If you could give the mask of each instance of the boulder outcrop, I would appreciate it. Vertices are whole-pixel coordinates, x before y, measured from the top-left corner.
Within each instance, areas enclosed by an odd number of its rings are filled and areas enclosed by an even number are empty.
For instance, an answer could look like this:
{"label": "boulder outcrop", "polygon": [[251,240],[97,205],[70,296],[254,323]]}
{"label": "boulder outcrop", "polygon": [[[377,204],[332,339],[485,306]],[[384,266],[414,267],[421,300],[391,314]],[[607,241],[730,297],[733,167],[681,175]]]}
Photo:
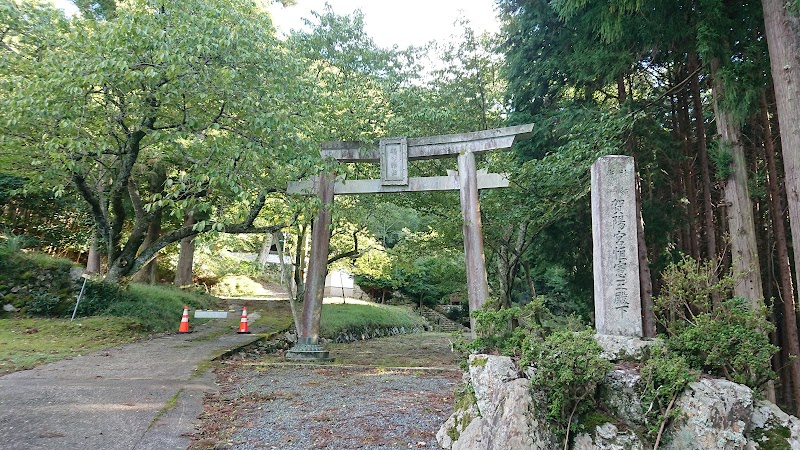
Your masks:
{"label": "boulder outcrop", "polygon": [[[520,370],[510,357],[489,355],[470,355],[468,389],[475,397],[459,403],[453,415],[440,429],[437,439],[442,448],[452,450],[550,450],[564,447],[564,443],[546,419],[546,403],[539,393],[533,391],[524,373],[535,369]],[[772,403],[756,399],[748,387],[722,379],[703,378],[690,384],[674,405],[680,410],[680,416],[667,426],[659,448],[673,450],[750,450],[783,449],[800,450],[800,419],[785,413]],[[600,402],[609,415],[608,420],[572,437],[569,448],[573,450],[652,450],[653,443],[645,441],[641,432],[647,407],[640,400],[639,373],[629,365],[628,368],[618,367],[608,373],[599,391]]]}

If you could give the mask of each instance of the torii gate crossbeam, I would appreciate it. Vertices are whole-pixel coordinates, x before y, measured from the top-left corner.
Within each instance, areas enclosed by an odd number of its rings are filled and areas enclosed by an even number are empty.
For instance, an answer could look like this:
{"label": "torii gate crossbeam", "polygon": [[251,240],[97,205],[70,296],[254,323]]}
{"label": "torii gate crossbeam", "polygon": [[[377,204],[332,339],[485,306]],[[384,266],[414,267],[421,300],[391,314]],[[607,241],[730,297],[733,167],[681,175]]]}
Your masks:
{"label": "torii gate crossbeam", "polygon": [[[286,192],[290,194],[318,194],[321,202],[312,235],[312,245],[304,295],[303,315],[297,345],[287,352],[287,357],[299,359],[328,359],[328,352],[319,345],[319,326],[330,239],[331,211],[334,194],[360,194],[431,191],[436,190],[459,190],[462,210],[469,308],[471,312],[481,307],[488,299],[488,285],[485,263],[478,189],[509,186],[506,174],[492,174],[477,170],[475,156],[489,151],[508,150],[514,143],[530,138],[533,124],[509,127],[468,133],[418,138],[390,138],[379,141],[378,145],[353,142],[330,142],[322,145],[321,156],[343,162],[381,162],[381,180],[356,180],[336,182],[332,174],[323,172],[315,182],[292,182]],[[442,158],[458,157],[458,173],[439,177],[408,177],[408,160]]]}

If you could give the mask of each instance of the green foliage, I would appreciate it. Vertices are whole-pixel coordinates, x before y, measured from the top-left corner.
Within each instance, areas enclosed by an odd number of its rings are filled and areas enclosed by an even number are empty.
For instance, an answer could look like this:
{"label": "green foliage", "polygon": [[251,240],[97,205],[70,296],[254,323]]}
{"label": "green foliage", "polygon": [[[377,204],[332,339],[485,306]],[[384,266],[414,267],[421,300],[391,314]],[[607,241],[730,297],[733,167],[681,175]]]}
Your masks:
{"label": "green foliage", "polygon": [[211,287],[211,294],[224,297],[235,297],[256,296],[264,294],[264,290],[262,285],[248,276],[240,275],[228,275],[221,278],[215,285]]}
{"label": "green foliage", "polygon": [[560,434],[565,435],[573,417],[592,411],[595,402],[594,395],[598,386],[612,367],[609,361],[600,357],[602,349],[594,339],[592,330],[577,332],[564,329],[553,332],[542,341],[528,340],[522,362],[529,362],[533,365],[534,373],[531,379],[531,384],[538,392],[543,392],[548,404],[548,418],[557,424]]}
{"label": "green foliage", "polygon": [[769,429],[755,429],[751,434],[751,439],[758,443],[758,450],[791,450],[791,445],[789,442],[792,433],[787,427],[781,426],[777,426]]}
{"label": "green foliage", "polygon": [[69,275],[74,263],[65,259],[51,257],[43,254],[18,250],[26,240],[23,236],[9,236],[10,239],[4,240],[0,236],[0,303],[4,304],[8,303],[28,314],[50,316],[64,315],[74,300],[77,293],[75,284]]}
{"label": "green foliage", "polygon": [[[764,307],[755,310],[749,300],[738,298],[730,298],[738,277],[732,271],[718,276],[716,267],[710,262],[700,263],[686,256],[680,261],[668,266],[663,273],[664,286],[660,295],[653,299],[656,313],[668,336],[666,344],[669,349],[683,356],[692,368],[716,375],[749,386],[755,390],[775,376],[770,364],[770,358],[779,349],[770,344],[768,336],[775,326],[768,321],[768,309]],[[718,304],[714,304],[713,296],[720,299]]]}
{"label": "green foliage", "polygon": [[684,390],[689,383],[699,379],[699,373],[690,367],[685,357],[669,351],[660,345],[650,347],[648,356],[640,368],[641,381],[639,385],[641,393],[642,404],[650,405],[645,413],[645,435],[652,443],[656,438],[662,424],[680,415],[680,409],[674,406],[674,401]]}
{"label": "green foliage", "polygon": [[[498,308],[496,300],[489,302],[482,308],[472,313],[476,326],[476,338],[467,345],[468,350],[480,353],[497,353],[505,355],[518,357],[522,356],[527,340],[537,337],[541,338],[547,331],[543,325],[549,316],[549,312],[544,306],[544,299],[540,297],[522,307]],[[519,326],[511,326],[516,323]]]}
{"label": "green foliage", "polygon": [[593,331],[589,329],[576,330],[581,328],[568,320],[566,324],[554,325],[552,316],[544,306],[544,299],[539,297],[523,308],[517,307],[498,309],[490,304],[475,313],[477,338],[463,347],[469,351],[485,353],[497,353],[519,357],[521,367],[531,366],[533,370],[531,385],[538,392],[543,393],[548,409],[547,417],[554,422],[559,433],[564,437],[573,419],[594,410],[596,389],[612,366],[609,361],[600,357],[602,349],[593,338]]}
{"label": "green foliage", "polygon": [[176,327],[176,320],[185,305],[195,308],[207,308],[215,306],[216,300],[212,297],[202,295],[189,291],[185,291],[174,287],[146,285],[131,283],[124,287],[112,283],[90,280],[87,284],[84,296],[77,311],[79,316],[104,315],[135,319],[144,330],[151,332],[161,332],[174,331]]}
{"label": "green foliage", "polygon": [[131,318],[139,322],[144,330],[151,332],[165,332],[176,331],[178,318],[185,305],[195,308],[208,308],[216,306],[215,299],[172,287],[134,284],[128,286],[127,299],[113,303],[104,311],[102,315]]}
{"label": "green foliage", "polygon": [[732,174],[732,168],[733,158],[730,147],[731,143],[724,143],[715,139],[709,149],[709,155],[714,165],[716,177],[718,181],[725,181],[729,179]]}
{"label": "green foliage", "polygon": [[[5,114],[0,126],[0,142],[42,189],[52,189],[56,196],[68,193],[71,184],[80,195],[108,249],[109,277],[115,280],[141,265],[147,257],[144,250],[135,258],[148,226],[159,215],[182,219],[189,210],[201,216],[192,231],[200,232],[252,227],[245,221],[266,186],[279,186],[318,159],[303,131],[309,119],[301,114],[312,87],[304,75],[302,64],[274,37],[274,28],[262,7],[250,0],[197,0],[168,4],[147,0],[134,0],[118,4],[113,19],[103,20],[78,16],[67,21],[54,10],[24,2],[0,9],[0,22],[12,24],[3,37],[10,50],[0,53],[0,106]],[[152,185],[147,181],[154,165],[163,166],[166,181]],[[183,236],[167,233],[150,250],[155,251]]]}
{"label": "green foliage", "polygon": [[691,322],[693,314],[710,312],[712,308],[712,302],[714,297],[722,299],[730,298],[737,278],[733,272],[718,274],[719,268],[713,261],[697,261],[687,255],[680,260],[666,267],[662,274],[662,288],[660,294],[654,298],[656,317],[670,335],[679,322]]}
{"label": "green foliage", "polygon": [[32,299],[26,303],[26,312],[30,315],[36,316],[53,317],[64,313],[64,300],[48,292],[37,292],[32,294]]}
{"label": "green foliage", "polygon": [[698,314],[691,324],[687,323],[677,327],[674,335],[667,340],[667,345],[674,351],[685,356],[692,366],[758,390],[763,384],[775,378],[775,373],[771,370],[770,358],[780,349],[770,343],[768,335],[776,327],[768,321],[766,308],[754,311],[746,299],[736,298],[725,302],[711,312]]}
{"label": "green foliage", "polygon": [[466,284],[466,276],[463,255],[441,255],[423,256],[416,259],[409,270],[401,270],[400,275],[401,281],[398,286],[398,290],[426,305],[433,306],[448,298],[454,293],[463,291]]}
{"label": "green foliage", "polygon": [[5,255],[9,255],[18,252],[27,246],[31,242],[30,238],[23,235],[18,235],[6,230],[0,236],[0,252]]}
{"label": "green foliage", "polygon": [[463,251],[452,248],[452,243],[431,228],[424,232],[405,232],[402,240],[387,253],[389,261],[375,261],[384,264],[388,263],[392,265],[382,267],[380,277],[376,277],[378,281],[394,287],[400,292],[420,303],[432,306],[450,298],[454,294],[465,297],[466,274]]}
{"label": "green foliage", "polygon": [[134,302],[133,296],[123,287],[117,284],[107,283],[97,280],[87,280],[83,296],[77,310],[77,315],[81,317],[99,315],[105,312],[114,303]]}

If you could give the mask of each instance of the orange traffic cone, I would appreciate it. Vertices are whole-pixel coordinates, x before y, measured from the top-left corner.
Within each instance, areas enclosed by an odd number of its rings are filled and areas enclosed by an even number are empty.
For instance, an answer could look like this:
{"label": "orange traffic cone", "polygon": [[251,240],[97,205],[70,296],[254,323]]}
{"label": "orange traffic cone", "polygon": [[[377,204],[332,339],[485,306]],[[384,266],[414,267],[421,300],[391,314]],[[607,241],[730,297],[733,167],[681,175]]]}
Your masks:
{"label": "orange traffic cone", "polygon": [[250,334],[248,327],[247,311],[246,307],[243,307],[242,316],[241,315],[240,325],[238,330],[238,334]]}
{"label": "orange traffic cone", "polygon": [[188,310],[189,310],[188,306],[185,306],[184,309],[178,333],[189,333],[189,314]]}

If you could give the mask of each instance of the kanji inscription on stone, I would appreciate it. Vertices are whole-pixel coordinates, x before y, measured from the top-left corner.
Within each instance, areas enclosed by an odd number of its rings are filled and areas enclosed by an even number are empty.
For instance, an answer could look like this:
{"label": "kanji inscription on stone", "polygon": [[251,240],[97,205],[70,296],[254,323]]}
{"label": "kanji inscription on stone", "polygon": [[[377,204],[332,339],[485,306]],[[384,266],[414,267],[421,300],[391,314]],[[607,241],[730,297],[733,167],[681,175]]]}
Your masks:
{"label": "kanji inscription on stone", "polygon": [[633,157],[610,155],[598,159],[591,168],[592,190],[592,225],[594,248],[593,258],[595,286],[595,324],[599,334],[642,337],[642,326],[636,221],[635,194],[635,170]]}
{"label": "kanji inscription on stone", "polygon": [[381,180],[383,185],[408,185],[408,149],[407,140],[404,136],[400,138],[388,138],[380,140],[380,148]]}

